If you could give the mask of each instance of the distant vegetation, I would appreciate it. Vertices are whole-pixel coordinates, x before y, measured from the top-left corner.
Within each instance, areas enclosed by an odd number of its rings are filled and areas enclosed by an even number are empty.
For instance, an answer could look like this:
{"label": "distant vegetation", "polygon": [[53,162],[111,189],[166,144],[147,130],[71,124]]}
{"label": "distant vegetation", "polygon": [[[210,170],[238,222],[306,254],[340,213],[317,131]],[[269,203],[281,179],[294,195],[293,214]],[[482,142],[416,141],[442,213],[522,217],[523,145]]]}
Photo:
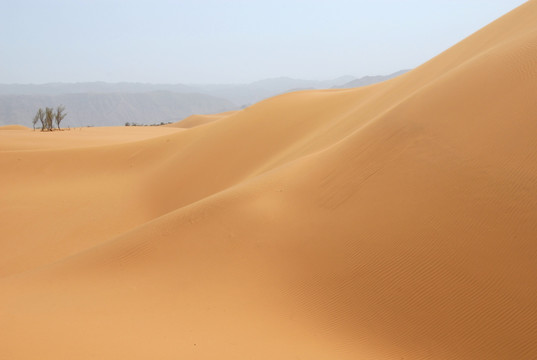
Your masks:
{"label": "distant vegetation", "polygon": [[164,122],[149,124],[141,124],[133,122],[127,122],[126,121],[125,126],[162,126],[164,125],[171,124],[174,122]]}
{"label": "distant vegetation", "polygon": [[55,112],[53,108],[46,107],[45,110],[39,108],[32,121],[34,131],[35,131],[37,122],[41,122],[41,131],[53,131],[55,122],[58,130],[61,130],[60,125],[62,121],[67,115],[64,111],[65,111],[65,107],[61,105],[58,105]]}

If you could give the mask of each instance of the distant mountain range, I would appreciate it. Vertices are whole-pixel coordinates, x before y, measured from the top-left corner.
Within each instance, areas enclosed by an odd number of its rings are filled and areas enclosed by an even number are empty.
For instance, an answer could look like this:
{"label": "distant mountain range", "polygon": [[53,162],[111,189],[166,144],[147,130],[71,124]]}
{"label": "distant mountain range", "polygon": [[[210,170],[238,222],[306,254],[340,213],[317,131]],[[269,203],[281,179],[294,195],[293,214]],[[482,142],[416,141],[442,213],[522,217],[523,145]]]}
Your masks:
{"label": "distant mountain range", "polygon": [[366,86],[385,81],[394,78],[403,74],[409,71],[408,69],[406,70],[401,70],[397,72],[387,75],[367,76],[349,81],[341,86],[335,86],[335,88],[350,88]]}
{"label": "distant mountain range", "polygon": [[286,77],[281,77],[262,80],[247,84],[225,85],[193,85],[197,92],[208,94],[218,97],[226,98],[240,106],[249,105],[253,104],[267,98],[283,93],[295,90],[308,89],[319,89],[330,88],[347,83],[357,78],[350,76],[343,76],[335,79],[322,81],[297,79]]}
{"label": "distant mountain range", "polygon": [[94,82],[84,83],[15,84],[0,84],[0,125],[13,124],[31,125],[31,120],[39,107],[65,105],[68,115],[64,122],[66,126],[105,126],[122,125],[128,122],[142,123],[146,124],[178,121],[193,114],[207,114],[239,109],[276,95],[287,92],[305,89],[346,88],[364,86],[390,79],[407,71],[403,70],[393,74],[382,76],[367,76],[358,79],[352,76],[343,76],[335,79],[322,81],[297,79],[282,77],[262,80],[247,84],[163,84]]}
{"label": "distant mountain range", "polygon": [[164,122],[175,122],[196,113],[216,113],[235,109],[236,105],[227,100],[201,94],[177,93],[166,91],[156,91],[144,93],[83,93],[56,95],[0,95],[0,125],[11,124],[21,124],[31,127],[31,122],[38,108],[50,107],[62,104],[66,107],[67,116],[62,124],[66,127],[123,125],[127,122],[142,124],[148,124]]}

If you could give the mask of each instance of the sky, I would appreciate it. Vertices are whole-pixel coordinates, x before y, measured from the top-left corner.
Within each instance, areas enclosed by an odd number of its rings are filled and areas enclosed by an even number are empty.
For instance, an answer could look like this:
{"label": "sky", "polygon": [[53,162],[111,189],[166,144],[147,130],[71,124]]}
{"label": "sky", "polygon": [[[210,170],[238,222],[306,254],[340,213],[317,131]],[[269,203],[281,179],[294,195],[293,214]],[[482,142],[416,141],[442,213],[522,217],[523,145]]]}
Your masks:
{"label": "sky", "polygon": [[230,0],[0,0],[0,83],[86,82],[91,81],[160,83],[245,83],[267,78],[284,76],[315,80],[331,79],[344,75],[362,76],[387,74],[403,69],[416,67],[450,47],[487,24],[525,2],[519,0]]}

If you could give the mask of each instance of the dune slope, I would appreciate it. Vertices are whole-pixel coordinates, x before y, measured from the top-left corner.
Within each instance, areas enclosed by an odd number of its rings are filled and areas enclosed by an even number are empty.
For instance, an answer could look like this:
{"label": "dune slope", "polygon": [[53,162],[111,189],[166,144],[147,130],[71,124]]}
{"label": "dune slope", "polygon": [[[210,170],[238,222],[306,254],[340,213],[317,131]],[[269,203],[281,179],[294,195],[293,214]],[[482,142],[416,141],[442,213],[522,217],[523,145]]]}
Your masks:
{"label": "dune slope", "polygon": [[13,359],[179,359],[537,359],[537,273],[535,269],[537,247],[537,0],[530,1],[418,68],[388,82],[356,89],[295,92],[275,97],[230,115],[196,119],[190,128],[97,129],[93,133],[60,132],[49,134],[0,130],[0,137],[10,139],[0,150],[0,218],[2,222],[0,265],[0,358]]}

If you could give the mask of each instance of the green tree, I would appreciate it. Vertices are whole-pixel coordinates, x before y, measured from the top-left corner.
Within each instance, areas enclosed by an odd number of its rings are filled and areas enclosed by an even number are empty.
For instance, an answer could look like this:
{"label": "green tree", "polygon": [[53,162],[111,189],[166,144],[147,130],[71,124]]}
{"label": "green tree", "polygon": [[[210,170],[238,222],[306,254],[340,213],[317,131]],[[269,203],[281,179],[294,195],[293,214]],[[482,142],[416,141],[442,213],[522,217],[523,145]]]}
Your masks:
{"label": "green tree", "polygon": [[46,107],[45,110],[45,129],[49,131],[52,131],[53,129],[53,124],[55,115],[54,113],[54,109],[52,108]]}
{"label": "green tree", "polygon": [[59,105],[57,108],[56,112],[54,115],[54,119],[59,130],[60,130],[60,125],[61,121],[68,115],[65,113],[64,114],[65,108],[63,105]]}
{"label": "green tree", "polygon": [[35,132],[35,128],[38,121],[40,121],[43,129],[44,123],[44,115],[45,115],[42,109],[40,107],[34,117],[33,122],[33,128]]}
{"label": "green tree", "polygon": [[39,118],[39,120],[41,124],[41,131],[44,131],[45,127],[46,129],[45,118],[45,112],[44,110],[40,108],[37,113]]}

